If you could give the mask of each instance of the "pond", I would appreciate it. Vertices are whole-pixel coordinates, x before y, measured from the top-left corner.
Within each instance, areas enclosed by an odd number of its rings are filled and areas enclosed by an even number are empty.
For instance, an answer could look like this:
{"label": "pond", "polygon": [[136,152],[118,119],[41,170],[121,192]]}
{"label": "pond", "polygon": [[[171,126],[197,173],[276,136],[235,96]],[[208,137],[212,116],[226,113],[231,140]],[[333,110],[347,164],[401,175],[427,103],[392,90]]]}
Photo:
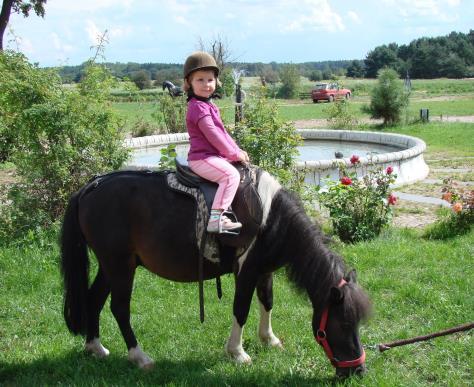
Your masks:
{"label": "pond", "polygon": [[[367,143],[352,141],[326,140],[306,140],[302,146],[298,147],[299,153],[298,161],[325,160],[334,159],[336,151],[342,153],[343,157],[350,157],[355,154],[361,157],[371,155],[396,152],[403,148],[394,146],[375,143]],[[144,149],[134,149],[129,164],[133,166],[156,166],[161,158],[160,150],[165,146],[157,146]],[[180,160],[186,160],[189,144],[176,144],[176,151]]]}

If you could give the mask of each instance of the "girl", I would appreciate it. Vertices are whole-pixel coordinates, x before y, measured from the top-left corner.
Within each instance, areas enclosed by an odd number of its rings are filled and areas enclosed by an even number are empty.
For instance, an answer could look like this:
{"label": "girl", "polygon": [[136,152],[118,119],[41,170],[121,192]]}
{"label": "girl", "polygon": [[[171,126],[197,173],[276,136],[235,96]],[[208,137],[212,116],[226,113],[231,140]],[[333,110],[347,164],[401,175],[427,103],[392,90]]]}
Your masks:
{"label": "girl", "polygon": [[249,158],[246,152],[241,150],[225,129],[221,120],[219,110],[216,105],[212,103],[211,99],[218,83],[219,69],[213,57],[206,52],[195,52],[186,59],[184,66],[184,89],[188,95],[188,106],[186,120],[190,140],[190,149],[188,155],[188,163],[193,172],[208,180],[218,183],[218,188],[213,202],[207,231],[211,233],[238,232],[243,225],[239,222],[235,222],[228,218],[224,213],[232,203],[239,184],[240,178],[239,172],[229,163],[233,161],[249,163]]}

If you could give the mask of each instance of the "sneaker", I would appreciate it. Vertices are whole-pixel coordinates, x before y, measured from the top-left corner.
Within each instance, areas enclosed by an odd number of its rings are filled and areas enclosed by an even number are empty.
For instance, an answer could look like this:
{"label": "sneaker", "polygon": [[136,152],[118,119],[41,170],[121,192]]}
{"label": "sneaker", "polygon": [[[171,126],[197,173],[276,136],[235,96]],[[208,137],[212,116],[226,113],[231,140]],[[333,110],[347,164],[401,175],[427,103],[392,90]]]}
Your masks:
{"label": "sneaker", "polygon": [[234,222],[225,215],[221,215],[218,217],[211,217],[208,223],[207,230],[210,233],[224,233],[228,231],[236,232],[242,228],[242,224],[239,222]]}

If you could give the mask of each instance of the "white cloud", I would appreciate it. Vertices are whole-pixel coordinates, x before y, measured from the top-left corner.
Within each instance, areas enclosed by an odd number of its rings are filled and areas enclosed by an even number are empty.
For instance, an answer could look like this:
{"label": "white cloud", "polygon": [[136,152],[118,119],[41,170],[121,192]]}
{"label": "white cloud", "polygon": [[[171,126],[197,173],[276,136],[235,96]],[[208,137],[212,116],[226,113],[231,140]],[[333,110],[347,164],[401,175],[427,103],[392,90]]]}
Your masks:
{"label": "white cloud", "polygon": [[345,29],[341,16],[339,14],[332,10],[327,0],[306,0],[302,3],[300,3],[298,7],[295,7],[293,2],[284,2],[286,5],[286,13],[282,14],[290,16],[297,10],[297,13],[290,22],[285,22],[281,29],[284,32],[288,32],[310,30],[332,32],[341,31]]}
{"label": "white cloud", "polygon": [[407,20],[408,19],[426,18],[431,17],[434,21],[447,22],[453,22],[460,17],[455,13],[457,8],[460,4],[460,0],[382,0],[387,6],[395,8],[396,12]]}
{"label": "white cloud", "polygon": [[175,16],[174,19],[177,23],[184,25],[188,25],[190,24],[186,18],[184,16],[180,15],[179,16]]}
{"label": "white cloud", "polygon": [[85,11],[92,12],[101,9],[113,8],[115,10],[122,8],[125,9],[130,9],[134,1],[135,0],[91,0],[69,1],[54,1],[48,2],[47,7],[47,13],[53,11],[80,12]]}
{"label": "white cloud", "polygon": [[130,35],[133,31],[133,27],[129,25],[130,26],[120,27],[113,27],[108,30],[108,33],[109,37],[116,38],[122,37]]}
{"label": "white cloud", "polygon": [[87,20],[86,22],[86,26],[85,28],[89,38],[89,40],[92,45],[96,45],[98,44],[100,40],[100,35],[101,37],[103,33],[104,32],[99,30],[99,29],[96,25],[92,20]]}
{"label": "white cloud", "polygon": [[356,12],[352,11],[348,11],[348,15],[349,19],[358,24],[362,24],[362,22],[359,16]]}
{"label": "white cloud", "polygon": [[62,42],[62,41],[59,36],[55,33],[51,33],[51,37],[53,44],[54,48],[58,51],[62,52],[63,53],[71,52],[73,50],[73,46]]}

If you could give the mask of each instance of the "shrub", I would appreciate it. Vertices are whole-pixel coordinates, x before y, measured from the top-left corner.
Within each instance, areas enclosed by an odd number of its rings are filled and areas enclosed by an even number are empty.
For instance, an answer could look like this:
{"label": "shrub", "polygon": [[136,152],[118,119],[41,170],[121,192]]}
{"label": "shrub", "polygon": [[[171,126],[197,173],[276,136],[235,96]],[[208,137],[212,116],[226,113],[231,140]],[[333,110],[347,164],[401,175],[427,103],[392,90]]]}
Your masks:
{"label": "shrub", "polygon": [[279,75],[282,85],[280,91],[281,97],[286,98],[297,98],[300,86],[300,75],[299,70],[297,66],[293,64],[287,64],[282,66],[280,70]]}
{"label": "shrub", "polygon": [[265,169],[280,179],[282,183],[289,182],[292,176],[292,170],[294,166],[294,158],[298,153],[297,147],[300,143],[301,139],[297,133],[295,127],[291,123],[282,121],[279,117],[278,109],[274,101],[268,100],[265,96],[265,88],[262,87],[257,95],[253,98],[246,98],[244,108],[244,117],[242,121],[238,123],[234,130],[233,134],[240,146],[248,152],[251,162]]}
{"label": "shrub", "polygon": [[380,234],[381,230],[390,222],[392,215],[391,205],[395,204],[397,199],[390,191],[390,184],[394,182],[396,177],[391,166],[385,170],[375,167],[359,180],[355,171],[359,163],[359,157],[354,155],[351,159],[351,173],[342,162],[337,164],[340,177],[340,181],[328,181],[325,187],[319,187],[317,197],[320,205],[328,210],[334,231],[342,241],[352,243],[372,239]]}
{"label": "shrub", "polygon": [[402,81],[400,80],[397,71],[386,68],[379,71],[378,77],[378,81],[371,91],[371,99],[370,106],[364,109],[374,118],[383,118],[384,122],[384,125],[391,125],[400,122],[403,109],[407,108],[409,101],[409,95],[404,88]]}
{"label": "shrub", "polygon": [[325,110],[328,115],[328,123],[331,128],[338,129],[353,129],[358,125],[358,121],[354,114],[350,110],[350,101],[343,99],[338,99],[333,103],[328,105]]}
{"label": "shrub", "polygon": [[151,123],[142,118],[139,118],[138,120],[134,122],[132,126],[131,131],[133,137],[142,137],[151,135],[155,133],[158,128],[157,128]]}
{"label": "shrub", "polygon": [[172,97],[166,94],[162,94],[158,99],[158,109],[151,115],[157,122],[160,128],[164,129],[165,133],[178,133],[187,131],[186,124],[186,111],[187,107],[186,96],[184,95],[180,97]]}
{"label": "shrub", "polygon": [[448,212],[444,211],[442,212],[439,220],[425,230],[423,236],[428,239],[446,239],[465,234],[470,231],[474,223],[474,190],[470,190],[466,188],[461,187],[450,178],[444,180],[443,193],[442,198],[451,204],[451,208]]}
{"label": "shrub", "polygon": [[91,62],[87,64],[83,83],[76,89],[67,89],[62,87],[59,76],[53,72],[46,72],[30,64],[22,54],[0,53],[2,79],[6,80],[2,85],[2,108],[12,116],[12,125],[16,138],[11,158],[16,167],[18,181],[9,191],[6,205],[2,207],[2,231],[14,233],[39,225],[44,226],[60,218],[70,195],[87,181],[91,176],[119,168],[128,156],[128,151],[122,146],[123,136],[119,133],[117,119],[106,101],[108,87],[113,83],[110,75],[106,69]]}

